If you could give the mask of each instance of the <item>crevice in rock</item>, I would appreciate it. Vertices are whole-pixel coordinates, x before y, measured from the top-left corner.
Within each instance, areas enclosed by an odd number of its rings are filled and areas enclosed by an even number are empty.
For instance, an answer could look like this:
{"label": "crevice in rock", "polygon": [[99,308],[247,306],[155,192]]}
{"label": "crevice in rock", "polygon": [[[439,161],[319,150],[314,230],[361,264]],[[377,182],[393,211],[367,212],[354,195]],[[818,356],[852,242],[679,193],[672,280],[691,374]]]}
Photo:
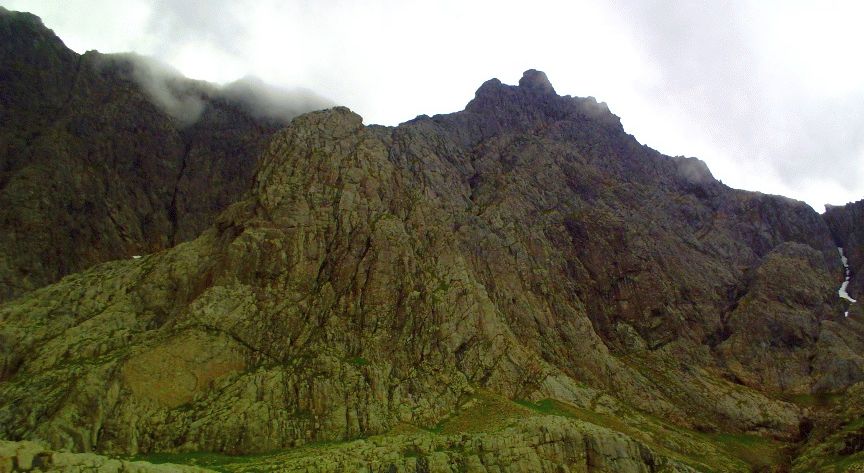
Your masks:
{"label": "crevice in rock", "polygon": [[[839,297],[847,301],[851,304],[858,302],[846,291],[852,279],[852,272],[848,263],[848,259],[845,255],[842,247],[838,247],[838,251],[840,256],[842,265],[844,269],[844,280],[841,286],[838,290]],[[848,309],[845,314],[848,318]]]}
{"label": "crevice in rock", "polygon": [[168,242],[169,246],[173,246],[177,244],[178,223],[177,200],[180,183],[186,171],[189,155],[191,151],[191,143],[187,141],[184,146],[184,149],[180,165],[180,169],[175,180],[171,201],[170,202],[167,211],[171,228],[168,238]]}

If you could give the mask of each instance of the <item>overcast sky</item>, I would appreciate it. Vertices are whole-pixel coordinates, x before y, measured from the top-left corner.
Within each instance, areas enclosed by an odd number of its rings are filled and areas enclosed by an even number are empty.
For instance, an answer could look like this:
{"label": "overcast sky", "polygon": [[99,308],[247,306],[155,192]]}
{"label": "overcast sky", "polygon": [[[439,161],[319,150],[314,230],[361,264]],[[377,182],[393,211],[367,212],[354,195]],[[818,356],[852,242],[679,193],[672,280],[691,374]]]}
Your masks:
{"label": "overcast sky", "polygon": [[0,0],[0,6],[37,13],[74,51],[134,52],[162,59],[190,77],[224,83],[250,74],[283,87],[306,87],[363,115],[365,123],[394,125],[422,114],[447,113],[463,109],[481,83],[493,76],[513,85],[527,68],[544,70],[560,95],[595,96],[620,116],[626,130],[641,142],[670,155],[696,156],[706,161],[716,177],[730,186],[795,197],[822,211],[824,203],[841,204],[864,197],[864,45],[864,1],[695,1],[516,1],[422,0],[367,1],[187,0]]}

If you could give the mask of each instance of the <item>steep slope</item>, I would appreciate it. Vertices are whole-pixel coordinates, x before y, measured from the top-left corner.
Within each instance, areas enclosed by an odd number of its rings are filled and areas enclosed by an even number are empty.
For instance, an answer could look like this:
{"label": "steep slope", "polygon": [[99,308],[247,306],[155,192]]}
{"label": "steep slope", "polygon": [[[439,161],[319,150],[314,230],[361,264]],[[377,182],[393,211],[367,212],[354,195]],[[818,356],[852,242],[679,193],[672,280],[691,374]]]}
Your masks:
{"label": "steep slope", "polygon": [[[828,206],[823,217],[828,225],[838,246],[843,249],[843,255],[847,258],[850,271],[850,278],[847,290],[852,299],[858,299],[860,294],[864,294],[864,278],[856,277],[856,273],[864,264],[864,199],[844,206]],[[850,315],[861,316],[864,312],[861,308],[861,302],[848,304]],[[838,281],[843,281],[842,276]]]}
{"label": "steep slope", "polygon": [[[158,66],[128,55],[103,55],[93,51],[80,56],[69,49],[33,15],[0,9],[0,300],[8,299],[100,262],[157,251],[192,238],[211,225],[216,214],[247,191],[260,154],[272,133],[288,122],[282,118],[260,116],[247,106],[250,98],[228,94],[209,85],[156,73]],[[323,101],[303,104],[300,112],[322,107]]]}
{"label": "steep slope", "polygon": [[[864,378],[864,329],[856,318],[846,318],[833,281],[842,270],[828,226],[808,205],[785,198],[732,190],[717,182],[699,160],[662,156],[625,133],[616,117],[594,100],[558,96],[542,72],[527,71],[517,87],[487,81],[462,113],[416,119],[394,128],[363,125],[361,118],[343,107],[304,115],[276,134],[263,157],[249,196],[228,209],[198,239],[140,259],[106,263],[0,306],[0,436],[12,439],[39,438],[57,447],[110,452],[196,451],[255,452],[396,431],[405,425],[435,430],[480,390],[508,399],[561,403],[566,412],[612,415],[619,431],[646,444],[678,436],[759,434],[789,442],[799,440],[812,425],[807,409],[786,401],[811,392],[840,392]],[[684,441],[652,447],[694,466],[709,447]],[[743,471],[748,466],[716,459],[705,464],[723,471]]]}
{"label": "steep slope", "polygon": [[794,463],[794,471],[807,472],[856,472],[864,468],[864,382],[850,388],[841,396],[834,396],[820,399],[818,418],[813,430],[797,452]]}

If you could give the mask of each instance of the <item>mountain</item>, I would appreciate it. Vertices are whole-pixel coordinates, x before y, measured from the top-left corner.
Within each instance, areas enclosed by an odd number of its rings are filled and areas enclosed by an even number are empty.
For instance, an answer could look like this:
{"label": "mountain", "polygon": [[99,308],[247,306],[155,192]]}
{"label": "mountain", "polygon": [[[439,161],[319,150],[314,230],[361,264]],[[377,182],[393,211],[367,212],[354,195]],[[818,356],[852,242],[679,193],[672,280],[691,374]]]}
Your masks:
{"label": "mountain", "polygon": [[[361,117],[342,106],[301,115],[271,137],[248,189],[193,240],[174,245],[168,240],[139,259],[122,258],[91,267],[0,305],[0,437],[12,441],[7,451],[40,452],[50,467],[58,449],[198,464],[228,471],[279,469],[285,471],[816,471],[861,465],[864,433],[864,327],[861,308],[837,296],[845,276],[837,246],[846,247],[853,272],[862,251],[855,204],[820,215],[801,201],[727,188],[698,159],[664,156],[629,136],[606,106],[592,98],[559,96],[543,72],[527,70],[516,87],[487,80],[462,112],[415,119],[395,127],[364,126]],[[101,146],[95,136],[81,143]]]}
{"label": "mountain", "polygon": [[[130,55],[105,55],[92,51],[80,56],[69,49],[33,15],[0,9],[0,221],[0,300],[9,299],[97,263],[160,250],[193,238],[213,223],[215,215],[248,189],[259,157],[273,133],[287,123],[292,110],[261,114],[262,107],[249,107],[261,99],[238,83],[235,87],[223,89],[179,77],[158,64]],[[326,106],[325,101],[304,97],[292,115]]]}

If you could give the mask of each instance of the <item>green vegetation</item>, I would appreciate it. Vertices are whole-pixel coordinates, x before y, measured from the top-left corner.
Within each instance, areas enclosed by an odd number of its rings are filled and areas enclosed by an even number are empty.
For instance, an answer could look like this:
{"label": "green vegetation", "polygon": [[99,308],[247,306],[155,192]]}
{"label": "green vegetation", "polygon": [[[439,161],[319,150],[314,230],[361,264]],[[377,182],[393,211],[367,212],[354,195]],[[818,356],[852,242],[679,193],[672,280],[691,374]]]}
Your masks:
{"label": "green vegetation", "polygon": [[370,364],[369,361],[362,357],[358,356],[350,359],[349,361],[352,365],[359,366],[366,366]]}
{"label": "green vegetation", "polygon": [[234,456],[211,452],[185,452],[183,453],[157,453],[137,455],[126,459],[133,461],[144,461],[155,464],[163,464],[167,463],[199,466],[217,471],[229,471],[224,468],[228,465],[235,465],[244,464],[257,461],[267,455],[242,455]]}
{"label": "green vegetation", "polygon": [[402,451],[402,455],[407,458],[417,458],[421,456],[421,455],[419,451],[416,447],[412,446]]}
{"label": "green vegetation", "polygon": [[790,462],[788,446],[774,440],[759,436],[742,434],[705,434],[708,439],[724,448],[728,453],[742,459],[758,471],[772,466]]}
{"label": "green vegetation", "polygon": [[550,399],[545,399],[534,403],[524,400],[520,400],[514,401],[518,404],[546,415],[556,415],[568,417],[574,417],[556,406],[555,401]]}
{"label": "green vegetation", "polygon": [[453,434],[483,432],[495,432],[513,425],[517,419],[532,415],[530,411],[502,396],[483,390],[479,390],[472,395],[463,399],[458,410],[432,428],[427,431],[438,434]]}
{"label": "green vegetation", "polygon": [[829,408],[835,405],[843,399],[843,395],[834,393],[817,393],[813,394],[804,394],[780,396],[782,400],[796,404],[803,407],[816,408]]}
{"label": "green vegetation", "polygon": [[[847,473],[857,471],[864,471],[864,452],[860,452],[856,454],[844,456],[836,456],[830,457],[825,463],[824,461],[819,469],[820,472],[833,473]],[[854,470],[851,468],[854,466],[859,469]]]}
{"label": "green vegetation", "polygon": [[572,418],[610,429],[638,440],[665,455],[687,464],[699,470],[711,471],[708,466],[716,467],[722,465],[726,465],[734,469],[747,468],[756,471],[788,462],[788,456],[784,453],[787,445],[774,440],[754,435],[738,434],[709,434],[688,430],[668,423],[656,417],[635,411],[617,413],[613,415],[583,409],[554,399],[545,399],[535,402],[520,400],[515,402],[538,413]]}

